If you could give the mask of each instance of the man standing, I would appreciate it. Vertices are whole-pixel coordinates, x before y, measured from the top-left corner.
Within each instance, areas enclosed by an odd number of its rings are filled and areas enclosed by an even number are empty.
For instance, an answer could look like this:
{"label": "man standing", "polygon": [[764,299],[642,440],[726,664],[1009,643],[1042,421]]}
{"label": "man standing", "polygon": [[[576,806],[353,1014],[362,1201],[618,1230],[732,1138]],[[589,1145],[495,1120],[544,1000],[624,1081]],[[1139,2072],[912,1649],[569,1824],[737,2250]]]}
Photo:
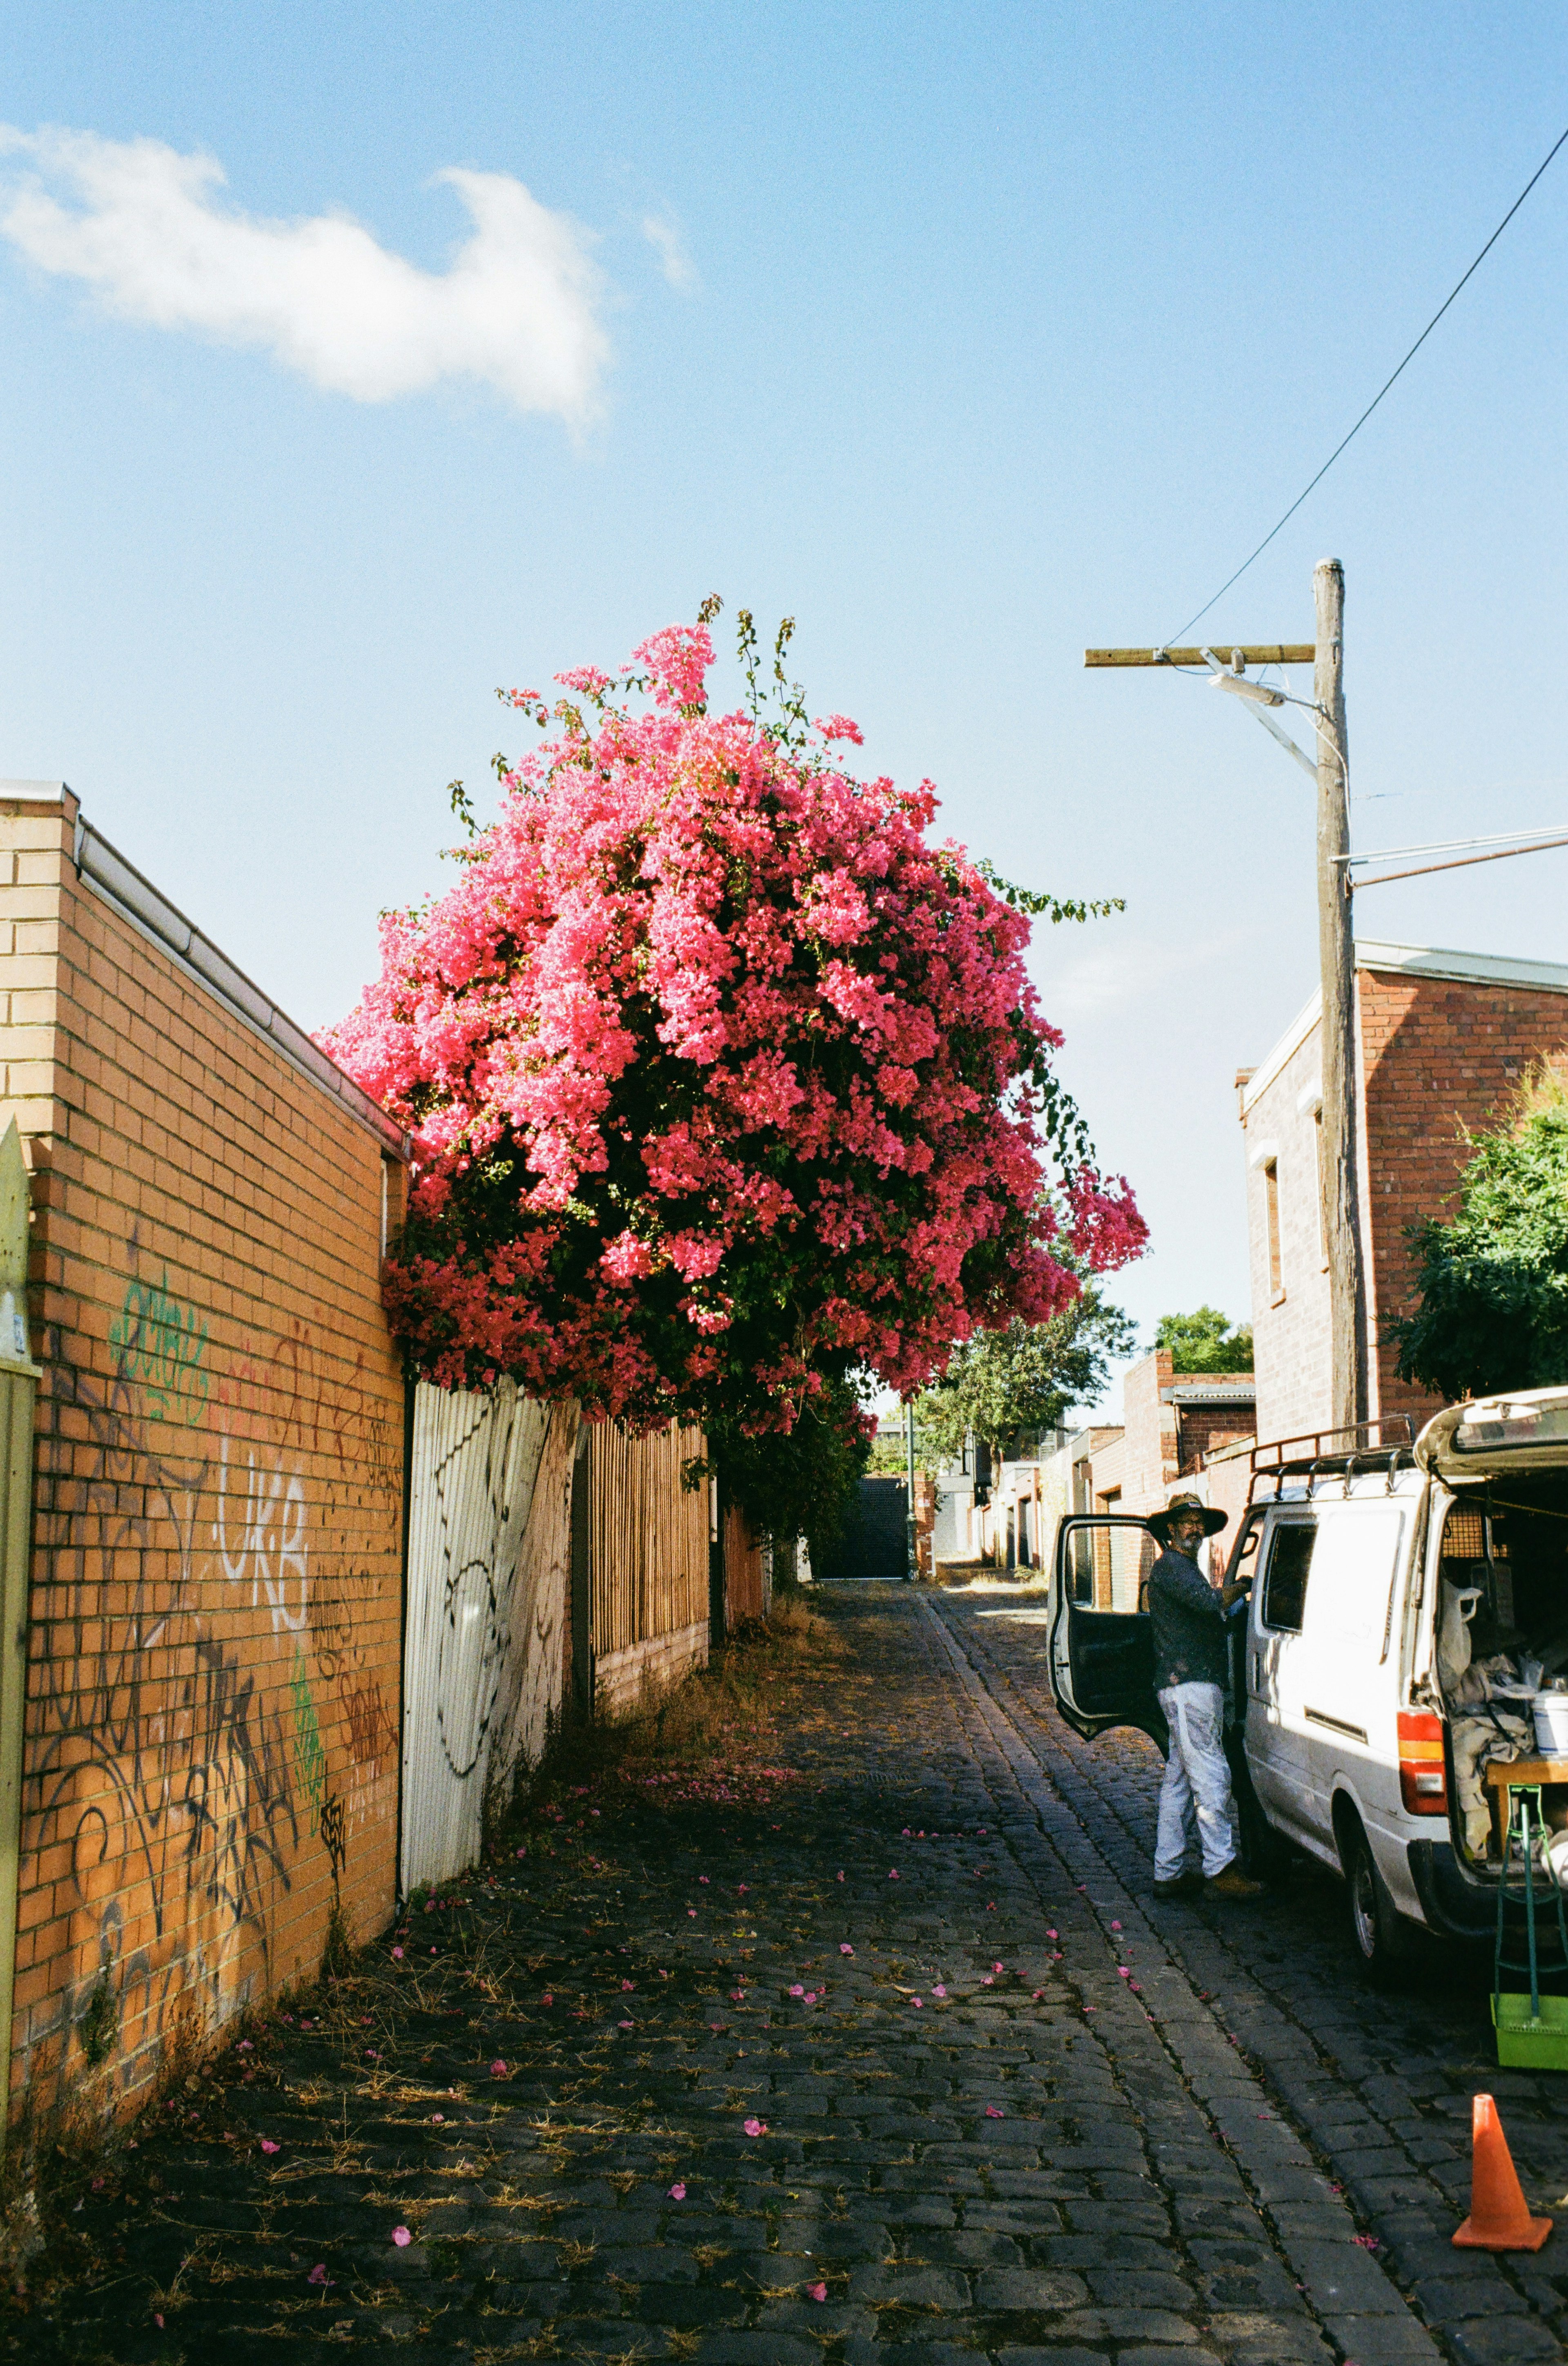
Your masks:
{"label": "man standing", "polygon": [[[1226,1611],[1248,1590],[1244,1580],[1212,1587],[1196,1564],[1203,1539],[1226,1526],[1227,1515],[1186,1493],[1147,1520],[1146,1527],[1163,1549],[1148,1579],[1156,1691],[1170,1729],[1170,1748],[1159,1803],[1154,1894],[1163,1899],[1202,1892],[1220,1898],[1249,1898],[1261,1895],[1261,1886],[1248,1879],[1238,1865],[1230,1774],[1223,1745],[1224,1691],[1226,1673]],[[1187,1850],[1194,1837],[1201,1844],[1203,1877],[1186,1869]]]}

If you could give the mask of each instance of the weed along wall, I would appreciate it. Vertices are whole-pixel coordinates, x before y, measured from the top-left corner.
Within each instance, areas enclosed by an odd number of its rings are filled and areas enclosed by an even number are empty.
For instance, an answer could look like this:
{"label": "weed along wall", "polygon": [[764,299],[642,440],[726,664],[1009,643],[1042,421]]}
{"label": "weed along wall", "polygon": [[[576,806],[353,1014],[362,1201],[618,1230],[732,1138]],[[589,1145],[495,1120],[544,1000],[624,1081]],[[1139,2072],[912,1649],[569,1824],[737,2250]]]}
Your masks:
{"label": "weed along wall", "polygon": [[401,1210],[403,1140],[386,1118],[88,827],[58,784],[0,783],[0,1045],[6,1062],[0,1127],[16,1115],[32,1171],[29,1334],[39,1380],[10,2059],[12,2109],[78,2088],[110,2101],[145,2086],[175,2040],[199,2041],[251,2000],[318,1966],[335,1910],[350,1935],[368,1935],[394,1909],[398,1825],[404,1389],[378,1298],[384,1233]]}

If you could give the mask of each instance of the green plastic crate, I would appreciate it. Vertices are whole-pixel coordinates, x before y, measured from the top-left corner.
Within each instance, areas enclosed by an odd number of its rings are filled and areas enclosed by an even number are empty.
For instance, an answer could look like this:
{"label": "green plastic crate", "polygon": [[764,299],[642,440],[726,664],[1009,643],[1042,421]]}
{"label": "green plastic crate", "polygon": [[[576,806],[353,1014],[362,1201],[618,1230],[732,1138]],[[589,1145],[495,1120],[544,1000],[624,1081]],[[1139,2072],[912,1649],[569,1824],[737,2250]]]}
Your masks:
{"label": "green plastic crate", "polygon": [[1493,1995],[1492,2007],[1500,2066],[1540,2069],[1568,2070],[1568,1997],[1541,1995],[1540,2019],[1531,2019],[1529,1993],[1500,1992]]}

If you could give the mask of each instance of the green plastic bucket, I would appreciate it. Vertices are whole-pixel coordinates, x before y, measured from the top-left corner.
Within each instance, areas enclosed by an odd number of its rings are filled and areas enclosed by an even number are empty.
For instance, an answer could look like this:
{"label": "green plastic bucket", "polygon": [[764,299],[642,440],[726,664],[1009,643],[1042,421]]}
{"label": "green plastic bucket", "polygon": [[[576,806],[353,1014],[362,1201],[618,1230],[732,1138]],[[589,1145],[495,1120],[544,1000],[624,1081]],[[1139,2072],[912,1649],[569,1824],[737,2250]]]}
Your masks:
{"label": "green plastic bucket", "polygon": [[1493,1995],[1492,2007],[1500,2066],[1531,2068],[1568,2070],[1568,1997],[1540,1996],[1539,2018],[1531,2018],[1529,1993],[1500,1992]]}

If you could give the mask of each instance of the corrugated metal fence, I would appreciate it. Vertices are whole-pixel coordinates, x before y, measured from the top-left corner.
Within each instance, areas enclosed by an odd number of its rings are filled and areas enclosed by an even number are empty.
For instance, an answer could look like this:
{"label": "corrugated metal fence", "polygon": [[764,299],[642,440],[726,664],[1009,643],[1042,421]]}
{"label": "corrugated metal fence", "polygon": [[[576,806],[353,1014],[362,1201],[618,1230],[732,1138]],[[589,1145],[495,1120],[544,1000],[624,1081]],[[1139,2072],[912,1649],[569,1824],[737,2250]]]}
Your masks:
{"label": "corrugated metal fence", "polygon": [[513,1738],[503,1712],[525,1686],[519,1658],[554,1648],[554,1697],[558,1697],[561,1603],[540,1622],[517,1596],[527,1532],[552,1421],[551,1409],[521,1397],[510,1380],[488,1393],[448,1391],[420,1383],[414,1406],[405,1645],[401,1883],[405,1894],[418,1884],[446,1879],[475,1861],[479,1850],[487,1782],[498,1773]]}

